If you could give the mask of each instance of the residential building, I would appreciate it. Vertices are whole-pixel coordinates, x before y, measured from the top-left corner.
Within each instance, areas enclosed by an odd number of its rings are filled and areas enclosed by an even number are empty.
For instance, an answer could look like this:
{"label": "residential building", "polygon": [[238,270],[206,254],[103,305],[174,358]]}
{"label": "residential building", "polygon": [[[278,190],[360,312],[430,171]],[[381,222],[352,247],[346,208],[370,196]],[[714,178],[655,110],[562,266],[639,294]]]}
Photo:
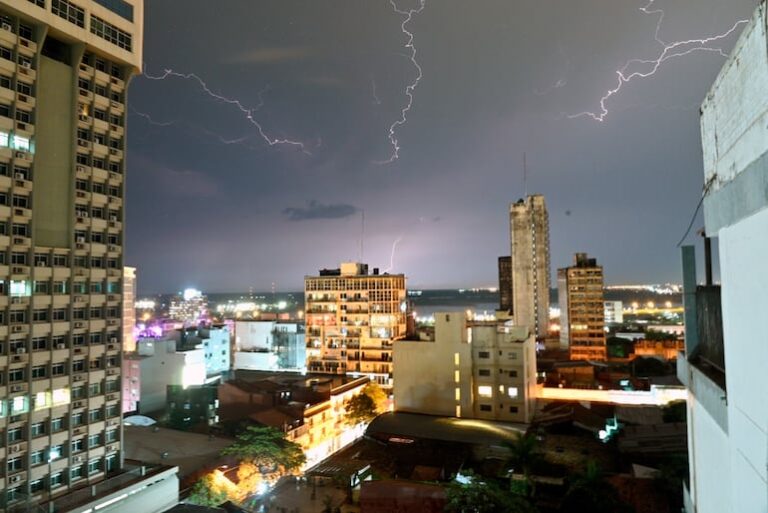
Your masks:
{"label": "residential building", "polygon": [[548,213],[543,195],[531,195],[510,205],[511,272],[512,298],[512,316],[516,325],[529,327],[537,338],[546,336],[549,328],[549,309],[550,267],[549,226]]}
{"label": "residential building", "polygon": [[768,140],[765,121],[768,116],[765,87],[768,82],[768,40],[766,22],[767,5],[764,0],[759,3],[701,106],[701,129],[704,169],[703,212],[706,235],[718,243],[720,287],[712,284],[710,239],[705,239],[705,285],[698,285],[694,246],[683,247],[683,266],[686,356],[678,359],[678,375],[688,388],[688,441],[690,474],[685,495],[686,509],[689,513],[755,513],[768,511],[768,403],[762,378],[768,365],[768,345],[761,333],[761,323],[768,308],[768,274],[764,265],[768,259],[768,171]]}
{"label": "residential building", "polygon": [[182,322],[184,326],[195,326],[207,320],[208,308],[208,302],[207,297],[198,290],[189,288],[184,290],[182,293],[172,297],[169,304],[168,315],[169,319]]}
{"label": "residential building", "polygon": [[634,357],[654,357],[665,360],[673,360],[677,358],[679,352],[685,350],[685,344],[683,340],[670,337],[668,340],[653,340],[643,339],[634,341]]}
{"label": "residential building", "polygon": [[575,253],[573,266],[558,270],[558,299],[561,311],[561,326],[560,331],[561,347],[569,349],[570,360],[586,360],[605,361],[607,356],[604,315],[603,271],[594,258],[589,258],[586,253]]}
{"label": "residential building", "polygon": [[342,263],[339,269],[321,270],[318,276],[305,276],[305,307],[307,367],[310,372],[317,372],[358,376],[365,375],[385,387],[392,387],[392,342],[406,336],[406,277],[402,274],[382,274],[375,268],[369,273],[367,264],[355,263]]}
{"label": "residential building", "polygon": [[301,445],[307,458],[306,469],[313,466],[363,435],[363,426],[348,426],[344,421],[346,403],[354,396],[360,393],[369,381],[367,377],[332,376],[279,372],[236,371],[234,379],[218,386],[219,412],[222,421],[249,419],[263,425],[275,427],[285,432],[286,438]]}
{"label": "residential building", "polygon": [[136,345],[135,337],[136,317],[135,303],[136,285],[136,268],[132,267],[124,267],[123,272],[123,281],[122,285],[123,303],[122,346],[123,352],[130,352],[135,351]]}
{"label": "residential building", "polygon": [[603,307],[604,309],[604,319],[606,325],[615,324],[623,324],[623,301],[604,301]]}
{"label": "residential building", "polygon": [[[143,0],[12,1],[0,0],[0,371],[4,378],[0,387],[0,418],[2,474],[0,481],[0,510],[32,509],[46,502],[45,510],[65,511],[77,499],[80,510],[104,508],[104,500],[110,500],[114,511],[135,509],[139,495],[114,494],[112,475],[128,471],[121,450],[121,378],[124,188],[126,133],[126,87],[131,76],[141,71],[143,30]],[[172,495],[157,495],[145,511],[161,511],[177,502],[175,470],[169,468],[155,492],[173,488]]]}
{"label": "residential building", "polygon": [[535,340],[528,328],[496,322],[483,322],[469,321],[463,312],[435,313],[434,337],[428,340],[399,340],[394,343],[394,381],[393,394],[395,411],[467,418],[527,423],[533,418],[536,393],[536,369]]}
{"label": "residential building", "polygon": [[256,320],[235,321],[235,336],[234,369],[273,371],[288,371],[301,372],[306,370],[306,346],[303,323],[292,322]]}

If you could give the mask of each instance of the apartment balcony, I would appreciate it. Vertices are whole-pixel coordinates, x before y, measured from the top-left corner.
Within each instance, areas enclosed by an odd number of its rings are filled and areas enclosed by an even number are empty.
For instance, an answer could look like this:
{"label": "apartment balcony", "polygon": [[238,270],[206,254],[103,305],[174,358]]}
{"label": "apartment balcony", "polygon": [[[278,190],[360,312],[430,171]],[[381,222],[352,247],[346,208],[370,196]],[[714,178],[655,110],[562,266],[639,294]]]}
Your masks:
{"label": "apartment balcony", "polygon": [[82,62],[79,66],[78,74],[83,77],[85,78],[89,78],[93,77],[95,71],[93,67],[87,64],[83,63]]}
{"label": "apartment balcony", "polygon": [[16,95],[12,89],[4,88],[0,88],[0,100],[1,100],[7,103],[11,103],[15,101],[15,99]]}
{"label": "apartment balcony", "polygon": [[15,45],[17,41],[17,37],[15,33],[12,32],[10,26],[7,27],[3,26],[0,30],[0,40],[8,43],[11,45]]}
{"label": "apartment balcony", "polygon": [[[8,74],[13,74],[16,70],[16,64],[12,61],[5,59],[0,58],[0,72],[4,72]],[[5,31],[0,31],[0,40],[2,40],[2,33]]]}
{"label": "apartment balcony", "polygon": [[709,285],[696,287],[696,312],[698,332],[698,345],[690,356],[691,362],[724,390],[726,389],[725,370],[725,355],[724,348],[720,286]]}
{"label": "apartment balcony", "polygon": [[13,207],[12,214],[15,221],[19,221],[27,223],[31,221],[31,210],[27,208],[19,207]]}
{"label": "apartment balcony", "polygon": [[30,40],[23,37],[19,37],[18,40],[18,47],[17,47],[19,54],[27,56],[32,58],[36,55],[37,49],[37,44],[33,41]]}
{"label": "apartment balcony", "polygon": [[20,176],[16,176],[13,182],[14,186],[17,191],[21,191],[27,194],[32,193],[32,182],[24,177],[22,174],[17,174]]}
{"label": "apartment balcony", "polygon": [[19,93],[17,93],[16,98],[18,103],[30,109],[34,109],[36,105],[36,98],[30,95]]}

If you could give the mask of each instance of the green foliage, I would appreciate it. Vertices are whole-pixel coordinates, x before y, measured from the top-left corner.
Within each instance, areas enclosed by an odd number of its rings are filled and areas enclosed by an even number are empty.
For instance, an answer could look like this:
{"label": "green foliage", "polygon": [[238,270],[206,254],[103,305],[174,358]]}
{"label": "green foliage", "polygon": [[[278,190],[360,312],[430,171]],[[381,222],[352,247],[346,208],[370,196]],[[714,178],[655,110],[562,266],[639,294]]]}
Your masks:
{"label": "green foliage", "polygon": [[668,375],[674,373],[671,365],[656,358],[652,357],[637,357],[632,362],[633,375],[637,377],[652,377]]}
{"label": "green foliage", "polygon": [[586,465],[584,472],[574,477],[561,505],[561,513],[581,513],[587,511],[591,513],[623,513],[629,510],[620,500],[617,491],[604,478],[604,474],[596,462],[589,460]]}
{"label": "green foliage", "polygon": [[609,356],[619,358],[627,358],[632,353],[633,345],[632,341],[619,337],[609,337],[606,341],[607,351]]}
{"label": "green foliage", "polygon": [[287,472],[300,468],[305,462],[306,458],[300,446],[293,442],[286,440],[283,433],[275,428],[269,427],[247,426],[244,431],[237,435],[235,443],[223,450],[221,455],[231,455],[262,468],[273,470],[280,467]]}
{"label": "green foliage", "polygon": [[508,462],[516,472],[522,472],[524,477],[524,494],[530,496],[534,494],[535,490],[535,486],[531,476],[534,467],[542,461],[543,456],[539,449],[539,441],[533,433],[518,435],[516,439],[502,443],[509,451],[509,458]]}
{"label": "green foliage", "polygon": [[663,417],[663,421],[668,423],[673,422],[686,422],[687,418],[687,405],[686,401],[675,401],[664,407],[662,413]]}
{"label": "green foliage", "polygon": [[187,500],[192,503],[202,506],[211,507],[215,507],[229,500],[226,492],[215,486],[214,476],[208,474],[196,482],[193,486],[190,494]]}
{"label": "green foliage", "polygon": [[345,421],[347,424],[354,425],[361,423],[367,423],[374,419],[377,415],[383,412],[386,408],[387,397],[385,393],[377,383],[369,382],[363,389],[361,393],[351,398],[345,405],[346,412]]}
{"label": "green foliage", "polygon": [[523,497],[510,493],[491,481],[482,480],[479,476],[469,473],[470,483],[466,484],[451,482],[446,488],[448,502],[445,511],[456,513],[495,513],[499,512],[516,513],[535,513],[536,509]]}

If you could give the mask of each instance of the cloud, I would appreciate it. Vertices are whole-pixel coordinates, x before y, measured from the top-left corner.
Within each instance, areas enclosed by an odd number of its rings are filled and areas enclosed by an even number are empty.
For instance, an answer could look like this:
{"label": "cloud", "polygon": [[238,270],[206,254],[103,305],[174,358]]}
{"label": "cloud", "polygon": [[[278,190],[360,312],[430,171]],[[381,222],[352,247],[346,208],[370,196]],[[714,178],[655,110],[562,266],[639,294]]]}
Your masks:
{"label": "cloud", "polygon": [[360,210],[356,207],[348,204],[331,204],[325,205],[314,200],[310,200],[307,207],[290,207],[286,208],[281,212],[291,221],[300,221],[318,219],[336,219],[350,217]]}
{"label": "cloud", "polygon": [[261,48],[255,49],[236,55],[229,59],[229,63],[244,64],[264,64],[291,61],[300,60],[310,57],[315,53],[313,49],[306,47],[273,47],[269,48]]}

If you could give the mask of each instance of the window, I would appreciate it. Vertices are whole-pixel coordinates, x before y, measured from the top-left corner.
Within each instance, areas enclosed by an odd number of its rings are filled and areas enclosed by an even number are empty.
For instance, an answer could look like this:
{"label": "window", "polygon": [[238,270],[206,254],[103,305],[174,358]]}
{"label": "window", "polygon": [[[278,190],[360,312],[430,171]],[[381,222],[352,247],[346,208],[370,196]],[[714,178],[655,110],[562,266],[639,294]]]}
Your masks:
{"label": "window", "polygon": [[36,279],[33,283],[33,294],[39,294],[48,295],[50,292],[50,284],[48,280],[41,281]]}
{"label": "window", "polygon": [[483,404],[481,404],[479,408],[480,410],[481,411],[488,412],[492,411],[492,409],[491,405]]}
{"label": "window", "polygon": [[53,281],[53,287],[52,285],[53,293],[54,294],[67,294],[67,289],[68,289],[66,281]]}
{"label": "window", "polygon": [[509,412],[512,413],[518,413],[518,407],[516,406],[510,406],[509,408]]}
{"label": "window", "polygon": [[42,479],[38,479],[30,482],[30,492],[33,493],[37,493],[43,490],[44,488],[44,483]]}
{"label": "window", "polygon": [[53,266],[58,267],[67,267],[68,265],[68,259],[66,255],[60,255],[54,254],[53,257]]}
{"label": "window", "polygon": [[83,372],[85,369],[85,361],[84,359],[80,359],[78,360],[74,360],[72,366],[72,371],[75,372]]}
{"label": "window", "polygon": [[34,452],[32,452],[30,456],[30,460],[31,465],[35,466],[40,464],[44,462],[44,451],[40,450]]}
{"label": "window", "polygon": [[2,58],[8,60],[13,60],[13,51],[3,46],[0,46],[0,58]]}
{"label": "window", "polygon": [[37,422],[39,423],[32,424],[31,427],[31,435],[33,438],[45,435],[46,433],[46,426],[44,422]]}
{"label": "window", "polygon": [[84,10],[67,0],[52,0],[51,12],[56,15],[82,28],[85,28],[85,21]]}
{"label": "window", "polygon": [[517,398],[519,394],[519,391],[517,387],[507,387],[507,393],[510,398]]}
{"label": "window", "polygon": [[93,409],[88,412],[88,419],[89,423],[92,423],[100,420],[103,418],[103,414],[101,409]]}
{"label": "window", "polygon": [[62,485],[63,483],[63,474],[62,472],[58,472],[56,473],[51,475],[50,478],[50,488],[54,488]]}
{"label": "window", "polygon": [[492,386],[484,385],[478,387],[478,396],[481,397],[492,397],[493,395],[493,391]]}
{"label": "window", "polygon": [[24,109],[17,108],[16,111],[16,120],[23,123],[31,123],[31,121],[32,117],[31,112],[23,110]]}
{"label": "window", "polygon": [[72,467],[70,470],[70,480],[73,481],[79,479],[83,477],[83,470],[82,466],[78,466],[76,467]]}
{"label": "window", "polygon": [[480,377],[481,376],[490,376],[490,370],[488,369],[479,369],[478,373]]}
{"label": "window", "polygon": [[47,377],[47,366],[45,365],[40,365],[42,366],[38,366],[32,367],[32,379],[42,379]]}
{"label": "window", "polygon": [[509,373],[509,377],[514,378],[515,378],[519,375],[518,374],[516,370],[510,370]]}
{"label": "window", "polygon": [[95,459],[93,459],[88,462],[88,475],[93,474],[101,471],[102,467],[102,460],[99,458]]}
{"label": "window", "polygon": [[478,357],[483,359],[487,359],[490,358],[490,352],[486,351],[481,351],[478,353]]}
{"label": "window", "polygon": [[71,443],[71,454],[78,453],[76,452],[81,452],[84,448],[84,444],[83,439],[76,439],[78,440],[73,440]]}
{"label": "window", "polygon": [[71,419],[71,426],[74,427],[78,426],[83,424],[83,418],[84,420],[83,413],[80,412],[72,414]]}
{"label": "window", "polygon": [[106,417],[108,418],[115,417],[120,415],[120,407],[119,403],[115,403],[117,404],[113,404],[107,405],[106,410]]}
{"label": "window", "polygon": [[51,367],[51,375],[53,376],[57,376],[64,375],[65,373],[65,364],[63,363],[54,363]]}
{"label": "window", "polygon": [[52,317],[53,321],[66,321],[67,319],[67,309],[57,309],[53,310],[53,315]]}
{"label": "window", "polygon": [[9,77],[4,75],[0,75],[0,87],[8,89],[12,89],[12,79]]}
{"label": "window", "polygon": [[89,387],[89,396],[97,396],[102,394],[102,387],[100,382],[96,382],[94,383],[90,383],[88,389]]}
{"label": "window", "polygon": [[52,433],[59,432],[64,430],[64,417],[60,417],[58,418],[51,419],[51,431]]}
{"label": "window", "polygon": [[109,23],[96,16],[91,15],[91,32],[96,35],[128,51],[132,51],[132,36]]}
{"label": "window", "polygon": [[89,449],[102,445],[102,438],[101,434],[93,434],[88,436],[88,447]]}
{"label": "window", "polygon": [[49,322],[49,314],[48,309],[35,309],[33,312],[33,322]]}
{"label": "window", "polygon": [[19,93],[24,95],[31,96],[32,94],[32,87],[28,84],[25,83],[21,81],[17,81],[16,88]]}
{"label": "window", "polygon": [[8,443],[11,444],[23,440],[23,432],[22,428],[14,428],[8,430],[7,434],[8,438]]}
{"label": "window", "polygon": [[74,400],[82,399],[85,398],[85,387],[83,386],[76,386],[78,387],[73,387],[71,390],[71,398]]}
{"label": "window", "polygon": [[9,383],[17,382],[25,380],[25,371],[24,367],[19,369],[13,369],[8,372],[8,379]]}
{"label": "window", "polygon": [[128,21],[133,21],[133,6],[123,0],[94,0],[99,4],[120,16]]}
{"label": "window", "polygon": [[17,457],[13,458],[9,458],[7,461],[7,468],[8,472],[15,472],[19,471],[23,469],[23,463],[21,457]]}

